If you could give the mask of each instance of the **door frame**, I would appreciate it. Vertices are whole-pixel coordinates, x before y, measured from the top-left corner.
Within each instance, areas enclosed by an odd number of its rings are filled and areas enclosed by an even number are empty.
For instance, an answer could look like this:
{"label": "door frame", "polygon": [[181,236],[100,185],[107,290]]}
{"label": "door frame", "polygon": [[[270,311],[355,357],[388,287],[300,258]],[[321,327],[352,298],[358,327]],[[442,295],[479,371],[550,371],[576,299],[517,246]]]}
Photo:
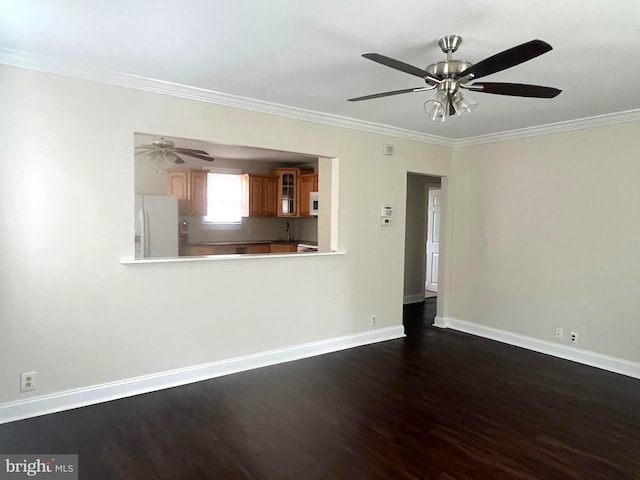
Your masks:
{"label": "door frame", "polygon": [[[449,310],[451,280],[450,275],[450,267],[451,261],[447,246],[452,242],[453,234],[453,211],[452,207],[453,183],[451,176],[427,172],[407,171],[405,178],[405,203],[408,193],[406,189],[409,174],[414,175],[440,178],[441,200],[440,225],[439,239],[440,249],[438,264],[438,298],[436,315],[434,325],[441,326]],[[423,267],[423,277],[422,283],[424,287],[426,263],[426,249],[422,247],[423,257],[420,261]],[[427,189],[429,185],[425,185],[424,208],[423,214],[426,219],[427,211]],[[424,292],[422,292],[422,299],[418,300],[406,301],[403,296],[403,303],[416,303],[424,300]],[[423,245],[426,247],[426,225],[425,223],[424,240]],[[405,223],[404,236],[405,243],[407,238],[406,224]],[[405,258],[403,258],[403,276],[405,268]]]}

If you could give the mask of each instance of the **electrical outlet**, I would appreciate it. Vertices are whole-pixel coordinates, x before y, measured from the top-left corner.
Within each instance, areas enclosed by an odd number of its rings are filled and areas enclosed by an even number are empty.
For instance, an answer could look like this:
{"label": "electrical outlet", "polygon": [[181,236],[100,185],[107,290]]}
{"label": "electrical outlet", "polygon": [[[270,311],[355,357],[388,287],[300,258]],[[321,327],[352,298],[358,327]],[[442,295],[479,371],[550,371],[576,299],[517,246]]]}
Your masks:
{"label": "electrical outlet", "polygon": [[36,372],[28,372],[26,373],[22,373],[20,376],[21,381],[20,390],[22,392],[32,391],[36,389]]}
{"label": "electrical outlet", "polygon": [[570,342],[576,344],[578,343],[578,333],[576,332],[571,332],[570,335]]}
{"label": "electrical outlet", "polygon": [[376,315],[374,314],[375,315],[371,315],[371,325],[374,326],[376,325]]}
{"label": "electrical outlet", "polygon": [[563,329],[561,328],[556,328],[555,333],[555,338],[559,340],[562,340],[563,338]]}

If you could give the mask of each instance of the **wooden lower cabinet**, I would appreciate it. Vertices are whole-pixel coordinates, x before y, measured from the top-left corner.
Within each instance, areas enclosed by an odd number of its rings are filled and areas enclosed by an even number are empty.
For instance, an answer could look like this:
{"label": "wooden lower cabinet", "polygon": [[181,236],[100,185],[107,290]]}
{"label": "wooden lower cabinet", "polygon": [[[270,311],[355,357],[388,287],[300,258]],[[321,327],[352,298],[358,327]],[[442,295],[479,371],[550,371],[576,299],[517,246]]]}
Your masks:
{"label": "wooden lower cabinet", "polygon": [[284,253],[297,252],[297,243],[271,243],[270,246],[270,253]]}
{"label": "wooden lower cabinet", "polygon": [[189,245],[186,249],[186,256],[196,256],[240,254],[253,254],[276,253],[284,253],[297,252],[297,243],[263,243],[261,244],[243,244],[209,245]]}
{"label": "wooden lower cabinet", "polygon": [[257,244],[253,245],[247,245],[246,249],[246,253],[250,254],[269,253],[270,253],[270,244]]}
{"label": "wooden lower cabinet", "polygon": [[236,254],[238,245],[191,245],[187,247],[187,255],[192,256],[220,255],[223,254]]}
{"label": "wooden lower cabinet", "polygon": [[215,245],[217,246],[213,246],[213,254],[215,255],[228,254],[236,254],[238,249],[239,245]]}
{"label": "wooden lower cabinet", "polygon": [[187,256],[195,256],[212,255],[214,250],[212,246],[200,245],[191,245],[187,247]]}

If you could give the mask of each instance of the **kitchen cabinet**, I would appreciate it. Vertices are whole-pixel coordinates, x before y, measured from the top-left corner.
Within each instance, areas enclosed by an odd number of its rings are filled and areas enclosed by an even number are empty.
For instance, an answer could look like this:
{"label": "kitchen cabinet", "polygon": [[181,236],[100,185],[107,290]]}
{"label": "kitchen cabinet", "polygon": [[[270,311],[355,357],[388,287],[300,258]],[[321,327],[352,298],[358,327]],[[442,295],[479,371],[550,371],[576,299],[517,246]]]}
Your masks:
{"label": "kitchen cabinet", "polygon": [[191,245],[187,247],[187,254],[191,256],[213,255],[232,254],[236,254],[239,247],[243,247],[243,245],[227,244],[229,245]]}
{"label": "kitchen cabinet", "polygon": [[282,253],[297,252],[298,242],[271,242],[266,243],[260,243],[250,244],[236,243],[209,245],[205,244],[199,245],[189,245],[186,249],[186,255],[191,256],[221,255],[240,254],[254,254],[277,253]]}
{"label": "kitchen cabinet", "polygon": [[245,197],[244,201],[245,205],[243,216],[255,217],[276,216],[277,212],[276,205],[276,192],[277,178],[268,176],[244,174],[243,178],[245,189]]}
{"label": "kitchen cabinet", "polygon": [[246,253],[248,254],[269,253],[270,253],[270,244],[257,244],[253,245],[247,245],[246,249]]}
{"label": "kitchen cabinet", "polygon": [[318,174],[300,174],[300,188],[300,207],[299,216],[310,216],[310,192],[318,192]]}
{"label": "kitchen cabinet", "polygon": [[192,256],[212,255],[214,251],[213,246],[201,245],[192,245],[187,247],[187,255]]}
{"label": "kitchen cabinet", "polygon": [[214,245],[216,246],[212,246],[213,252],[214,255],[229,254],[236,254],[239,246],[237,245]]}
{"label": "kitchen cabinet", "polygon": [[249,216],[264,216],[265,207],[264,202],[264,188],[263,183],[264,177],[251,175],[250,178],[250,183],[249,190],[250,194],[249,205]]}
{"label": "kitchen cabinet", "polygon": [[299,216],[300,198],[300,174],[311,173],[313,170],[297,168],[278,168],[271,171],[277,178],[277,216],[282,217],[295,217]]}
{"label": "kitchen cabinet", "polygon": [[289,243],[274,243],[270,244],[270,253],[284,253],[297,252],[297,243],[287,242]]}
{"label": "kitchen cabinet", "polygon": [[178,199],[178,207],[179,215],[188,216],[205,216],[207,209],[207,171],[203,170],[179,169],[166,169],[167,195],[175,195]]}
{"label": "kitchen cabinet", "polygon": [[278,180],[277,177],[267,176],[263,178],[263,198],[264,216],[271,217],[277,216],[277,184]]}

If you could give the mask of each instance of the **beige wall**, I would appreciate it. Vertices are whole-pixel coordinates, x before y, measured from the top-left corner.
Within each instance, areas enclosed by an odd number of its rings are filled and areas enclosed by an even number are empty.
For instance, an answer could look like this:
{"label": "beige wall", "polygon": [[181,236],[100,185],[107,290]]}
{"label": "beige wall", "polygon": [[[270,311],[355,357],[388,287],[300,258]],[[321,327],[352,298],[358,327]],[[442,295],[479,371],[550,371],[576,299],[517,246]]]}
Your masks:
{"label": "beige wall", "polygon": [[[407,171],[444,175],[450,174],[451,152],[449,148],[158,94],[9,67],[0,67],[0,102],[4,127],[0,131],[0,216],[3,223],[0,244],[0,403],[283,347],[402,324],[404,216]],[[122,265],[118,259],[132,256],[134,176],[132,138],[133,132],[160,132],[173,136],[276,149],[339,158],[334,177],[339,187],[337,244],[348,254],[340,256],[269,258],[233,261]],[[38,371],[38,391],[18,394],[19,372]],[[379,223],[380,205],[390,202],[399,213],[393,226],[383,229]],[[382,156],[383,143],[395,145],[394,157]],[[377,314],[377,327],[370,327],[370,314]]]}
{"label": "beige wall", "polygon": [[450,315],[455,318],[474,322],[554,342],[554,329],[559,327],[580,333],[578,347],[634,361],[640,361],[640,171],[640,124],[636,122],[458,149],[454,151],[454,212],[450,293]]}
{"label": "beige wall", "polygon": [[425,285],[426,240],[427,224],[427,186],[440,186],[440,179],[428,176],[409,173],[407,177],[407,200],[405,217],[406,217],[405,255],[404,286],[404,298],[412,300],[408,297],[424,297]]}

